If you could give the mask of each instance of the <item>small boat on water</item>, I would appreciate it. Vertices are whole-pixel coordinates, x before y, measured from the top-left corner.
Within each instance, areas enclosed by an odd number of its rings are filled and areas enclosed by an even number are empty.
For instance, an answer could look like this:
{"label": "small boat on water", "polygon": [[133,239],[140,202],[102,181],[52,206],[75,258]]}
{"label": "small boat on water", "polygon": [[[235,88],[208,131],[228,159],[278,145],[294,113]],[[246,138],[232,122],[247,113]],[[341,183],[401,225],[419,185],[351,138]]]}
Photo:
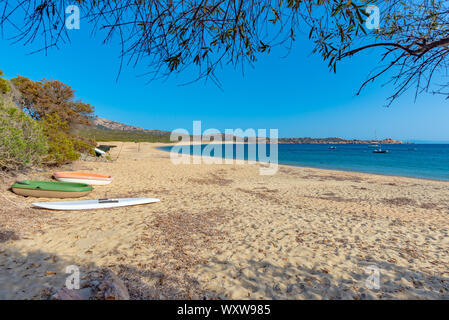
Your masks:
{"label": "small boat on water", "polygon": [[79,172],[57,172],[53,174],[53,175],[56,180],[66,182],[80,183],[84,184],[93,185],[106,185],[112,183],[112,176],[100,174],[93,173]]}
{"label": "small boat on water", "polygon": [[80,210],[99,209],[119,207],[138,205],[153,203],[161,201],[155,198],[117,198],[115,199],[104,199],[90,200],[55,202],[49,202],[33,203],[34,206],[41,208],[53,210]]}
{"label": "small boat on water", "polygon": [[374,152],[372,153],[376,153],[383,154],[387,153],[390,151],[386,150],[377,149],[372,151]]}
{"label": "small boat on water", "polygon": [[329,149],[334,150],[338,148],[334,146],[330,146]]}
{"label": "small boat on water", "polygon": [[389,152],[388,150],[382,150],[381,144],[380,146],[379,144],[379,149],[377,149],[373,150],[373,153],[381,154],[385,154]]}
{"label": "small boat on water", "polygon": [[[382,150],[382,147],[380,143],[378,144],[376,144],[368,146],[369,148],[373,147],[371,148],[375,148],[377,149],[373,150],[373,153],[378,154],[385,154],[389,152],[388,150]],[[380,141],[377,138],[377,130],[375,133],[376,140],[374,141]]]}
{"label": "small boat on water", "polygon": [[57,198],[76,198],[85,196],[90,193],[93,189],[92,187],[86,184],[72,183],[67,182],[49,181],[23,180],[25,181],[19,181],[11,186],[13,192],[19,195],[26,196],[34,197]]}

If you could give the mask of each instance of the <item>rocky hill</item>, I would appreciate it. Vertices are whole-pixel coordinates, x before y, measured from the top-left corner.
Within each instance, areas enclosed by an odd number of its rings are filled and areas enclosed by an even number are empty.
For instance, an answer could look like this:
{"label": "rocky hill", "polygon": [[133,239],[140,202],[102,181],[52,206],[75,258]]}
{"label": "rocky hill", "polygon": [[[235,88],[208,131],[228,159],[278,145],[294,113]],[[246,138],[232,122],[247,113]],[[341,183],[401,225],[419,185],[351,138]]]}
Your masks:
{"label": "rocky hill", "polygon": [[159,135],[165,135],[169,136],[170,132],[166,131],[156,130],[145,129],[140,127],[134,126],[129,125],[114,121],[103,118],[98,117],[93,120],[93,124],[94,124],[96,128],[106,130],[128,131],[129,132],[142,132],[154,134]]}
{"label": "rocky hill", "polygon": [[[405,142],[393,139],[375,140],[358,140],[356,139],[352,140],[335,137],[327,138],[314,138],[306,137],[304,138],[282,138],[278,139],[278,142],[284,144],[406,144]],[[165,137],[170,137],[171,132],[159,130],[153,130],[141,128],[142,127],[133,126],[110,120],[98,117],[94,119],[93,123],[97,129],[104,130],[112,130],[116,132],[121,131],[128,133],[132,132],[139,133],[143,133]],[[224,133],[222,136],[224,141],[225,138]]]}

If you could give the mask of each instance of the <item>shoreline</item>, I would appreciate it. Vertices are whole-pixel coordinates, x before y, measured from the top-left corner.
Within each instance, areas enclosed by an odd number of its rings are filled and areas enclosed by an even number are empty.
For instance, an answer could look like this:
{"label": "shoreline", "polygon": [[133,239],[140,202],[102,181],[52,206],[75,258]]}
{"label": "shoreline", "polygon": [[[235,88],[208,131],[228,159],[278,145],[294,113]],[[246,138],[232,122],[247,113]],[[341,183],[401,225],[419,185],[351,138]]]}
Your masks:
{"label": "shoreline", "polygon": [[[278,163],[278,166],[283,166],[304,168],[309,169],[324,170],[332,172],[342,172],[373,175],[391,177],[406,178],[411,179],[433,181],[447,183],[449,183],[449,179],[442,179],[422,177],[412,176],[405,176],[397,175],[393,174],[379,173],[364,171],[354,171],[349,169],[345,170],[345,169],[330,168],[316,167],[304,165],[299,165],[284,163]],[[162,145],[153,147],[156,149],[166,152],[170,153],[170,151],[161,149],[161,148],[166,147],[173,147],[173,144],[166,143]],[[181,145],[208,145],[203,143],[184,143]],[[209,144],[230,144],[234,142],[212,142]],[[253,160],[259,163],[269,165],[269,163],[258,160]],[[222,159],[230,159],[228,158],[222,157]],[[189,155],[192,156],[199,156],[197,155]],[[247,159],[243,161],[248,161]]]}
{"label": "shoreline", "polygon": [[[121,197],[160,197],[161,202],[149,205],[101,210],[58,212],[30,209],[36,198],[24,198],[7,191],[8,185],[2,185],[2,193],[7,199],[0,197],[0,232],[16,236],[1,240],[0,261],[0,299],[46,299],[65,284],[67,275],[65,271],[68,265],[79,266],[82,277],[82,286],[88,286],[91,277],[107,267],[126,283],[132,299],[391,299],[436,299],[449,298],[449,223],[447,216],[449,193],[446,182],[280,165],[278,173],[273,176],[259,176],[260,163],[237,165],[174,165],[166,151],[155,149],[163,143],[109,143],[119,145],[110,151],[113,159],[121,152],[117,160],[112,162],[78,161],[70,169],[110,174],[115,178],[110,185],[95,187],[91,195],[78,200]],[[366,267],[376,265],[381,273],[380,290],[365,287]],[[34,173],[30,178],[50,179],[51,172]]]}

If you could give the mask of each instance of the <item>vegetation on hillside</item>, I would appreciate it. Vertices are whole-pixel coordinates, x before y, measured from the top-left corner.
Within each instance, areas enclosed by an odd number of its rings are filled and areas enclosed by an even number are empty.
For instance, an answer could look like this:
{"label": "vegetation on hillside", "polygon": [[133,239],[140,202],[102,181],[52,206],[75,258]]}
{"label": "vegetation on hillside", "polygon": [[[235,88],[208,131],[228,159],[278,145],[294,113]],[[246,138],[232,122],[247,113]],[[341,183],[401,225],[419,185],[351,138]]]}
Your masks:
{"label": "vegetation on hillside", "polygon": [[90,124],[90,121],[93,117],[94,108],[91,105],[75,100],[75,91],[69,86],[57,80],[51,80],[44,79],[40,81],[34,81],[26,77],[19,76],[10,80],[21,94],[17,102],[30,116],[37,120],[43,120],[47,114],[56,114],[61,121],[65,122],[71,127],[78,124]]}
{"label": "vegetation on hillside", "polygon": [[14,171],[42,165],[53,166],[69,163],[80,158],[81,154],[95,155],[94,150],[97,141],[165,142],[169,142],[169,135],[145,132],[113,130],[105,130],[94,127],[92,123],[94,108],[90,105],[75,99],[75,92],[71,87],[57,80],[48,80],[34,81],[26,77],[20,76],[9,80],[2,77],[3,73],[0,70],[0,171]]}
{"label": "vegetation on hillside", "polygon": [[88,125],[93,116],[93,107],[80,101],[75,100],[75,94],[73,89],[62,82],[53,80],[34,81],[28,78],[19,76],[10,80],[0,77],[0,170],[5,171],[18,170],[33,166],[46,165],[59,165],[72,162],[80,157],[81,153],[94,154],[95,140],[88,137],[80,137],[74,132],[78,125]]}
{"label": "vegetation on hillside", "polygon": [[171,143],[169,135],[160,135],[142,131],[131,131],[113,130],[94,128],[83,128],[76,131],[81,136],[94,138],[97,141],[111,141],[134,142],[156,142]]}
{"label": "vegetation on hillside", "polygon": [[57,114],[52,114],[45,117],[43,123],[44,131],[48,139],[49,149],[48,155],[45,159],[47,163],[57,165],[76,160],[80,157],[80,153],[75,150],[75,147],[70,135],[67,132],[69,127],[66,122],[62,121]]}
{"label": "vegetation on hillside", "polygon": [[3,73],[0,69],[0,94],[4,94],[2,95],[9,93],[11,90],[11,88],[8,80],[3,78],[2,79]]}
{"label": "vegetation on hillside", "polygon": [[24,111],[37,121],[41,122],[48,140],[49,150],[48,155],[45,159],[45,164],[52,165],[58,165],[71,162],[79,158],[81,153],[89,153],[93,155],[93,149],[95,146],[95,140],[81,137],[73,132],[80,125],[89,125],[93,116],[94,108],[90,105],[75,99],[75,91],[69,86],[57,80],[50,80],[44,79],[40,81],[34,81],[26,77],[19,76],[10,80],[20,94],[15,97],[16,103],[21,106]]}
{"label": "vegetation on hillside", "polygon": [[48,152],[48,141],[43,129],[43,125],[37,121],[31,118],[15,106],[10,97],[6,96],[0,94],[0,170],[19,170],[42,164]]}

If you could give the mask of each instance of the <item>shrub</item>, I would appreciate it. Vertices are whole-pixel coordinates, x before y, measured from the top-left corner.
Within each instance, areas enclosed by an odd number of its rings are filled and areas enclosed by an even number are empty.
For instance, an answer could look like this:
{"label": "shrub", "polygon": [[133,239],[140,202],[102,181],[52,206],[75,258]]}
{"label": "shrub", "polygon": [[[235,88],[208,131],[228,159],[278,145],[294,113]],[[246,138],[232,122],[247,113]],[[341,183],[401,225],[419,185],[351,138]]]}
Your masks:
{"label": "shrub", "polygon": [[47,151],[47,141],[41,125],[36,121],[32,119],[16,107],[4,97],[0,95],[0,168],[7,171],[18,170],[41,164],[43,158]]}
{"label": "shrub", "polygon": [[45,162],[50,165],[59,165],[69,163],[78,159],[81,155],[76,150],[73,142],[68,132],[69,128],[67,122],[61,120],[57,114],[52,114],[47,116],[42,120],[43,124],[44,132],[47,137],[49,146],[48,153],[45,159]]}
{"label": "shrub", "polygon": [[2,79],[3,73],[0,69],[0,93],[3,94],[9,93],[11,90],[11,86],[10,88],[9,81],[6,79]]}
{"label": "shrub", "polygon": [[92,139],[89,138],[72,135],[71,137],[74,147],[75,150],[81,153],[88,154],[92,155],[93,157],[95,154],[94,149],[96,145],[96,141]]}
{"label": "shrub", "polygon": [[45,133],[49,142],[49,146],[48,155],[45,160],[48,165],[59,165],[71,162],[80,158],[80,153],[86,153],[94,156],[94,146],[96,145],[95,141],[89,138],[79,137],[70,133],[70,129],[68,123],[60,118],[58,114],[52,114],[46,116],[42,121]]}

